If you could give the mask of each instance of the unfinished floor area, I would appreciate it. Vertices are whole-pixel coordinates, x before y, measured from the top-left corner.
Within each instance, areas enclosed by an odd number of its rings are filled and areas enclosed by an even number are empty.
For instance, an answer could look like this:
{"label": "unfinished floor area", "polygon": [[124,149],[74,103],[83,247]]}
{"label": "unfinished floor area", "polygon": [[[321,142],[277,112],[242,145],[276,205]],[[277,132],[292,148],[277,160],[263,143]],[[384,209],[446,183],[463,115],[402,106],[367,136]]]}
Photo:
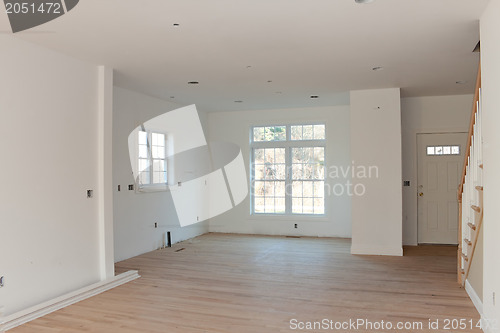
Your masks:
{"label": "unfinished floor area", "polygon": [[[467,327],[459,332],[481,332],[475,325],[480,317],[466,293],[456,282],[456,248],[450,247],[428,246],[405,249],[405,257],[355,256],[350,254],[350,240],[325,238],[298,238],[216,234],[211,233],[177,244],[172,247],[148,253],[116,264],[117,273],[129,270],[138,270],[142,278],[129,283],[41,318],[9,331],[13,333],[30,332],[158,332],[232,333],[291,332],[328,320],[331,325],[302,330],[310,332],[338,331],[343,332],[368,331],[388,332],[407,331],[451,332],[444,327],[449,319],[466,319]],[[384,320],[385,328],[377,329],[363,326],[335,329],[335,324],[359,319],[377,326]],[[414,329],[395,329],[399,323],[412,324]],[[428,327],[437,321],[439,327]],[[388,330],[388,323],[394,326]]]}

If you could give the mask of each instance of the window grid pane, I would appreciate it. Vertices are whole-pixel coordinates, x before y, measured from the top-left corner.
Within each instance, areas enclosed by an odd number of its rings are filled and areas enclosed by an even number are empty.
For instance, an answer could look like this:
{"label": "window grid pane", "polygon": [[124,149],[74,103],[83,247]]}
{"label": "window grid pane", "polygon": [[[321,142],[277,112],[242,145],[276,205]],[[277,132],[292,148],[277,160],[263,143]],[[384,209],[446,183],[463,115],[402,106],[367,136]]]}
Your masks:
{"label": "window grid pane", "polygon": [[291,140],[302,140],[302,126],[291,126]]}
{"label": "window grid pane", "polygon": [[254,197],[254,212],[259,213],[273,213],[281,214],[285,213],[285,185],[286,175],[285,152],[285,148],[267,148],[263,149],[253,149],[255,162],[253,167],[254,179],[253,193]]}
{"label": "window grid pane", "polygon": [[324,140],[325,138],[325,125],[315,125],[314,128],[314,139],[317,140]]}
{"label": "window grid pane", "polygon": [[147,132],[141,131],[139,131],[138,134],[138,141],[139,145],[147,145]]}
{"label": "window grid pane", "polygon": [[[324,214],[324,147],[302,147],[298,148],[292,148],[292,213],[297,214]],[[301,204],[301,207],[296,206]]]}
{"label": "window grid pane", "polygon": [[259,142],[260,141],[265,141],[264,138],[264,127],[257,127],[253,129],[253,141]]}

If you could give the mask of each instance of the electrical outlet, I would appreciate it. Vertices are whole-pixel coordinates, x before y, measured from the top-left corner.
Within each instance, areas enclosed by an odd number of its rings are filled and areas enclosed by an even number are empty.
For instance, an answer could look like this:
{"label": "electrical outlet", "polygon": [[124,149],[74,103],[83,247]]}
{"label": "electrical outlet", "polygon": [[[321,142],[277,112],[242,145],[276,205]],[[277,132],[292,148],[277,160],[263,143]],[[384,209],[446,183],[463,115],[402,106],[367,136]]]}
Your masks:
{"label": "electrical outlet", "polygon": [[121,191],[121,185],[118,185],[118,191]]}
{"label": "electrical outlet", "polygon": [[154,224],[155,229],[156,228],[158,228],[158,224],[156,221]]}
{"label": "electrical outlet", "polygon": [[297,229],[298,228],[298,224],[294,224],[294,228]]}
{"label": "electrical outlet", "polygon": [[2,276],[0,278],[0,288],[3,287],[4,287],[5,282],[5,278],[6,277]]}
{"label": "electrical outlet", "polygon": [[129,191],[134,190],[134,186],[135,185],[131,184],[129,186],[128,184],[128,189]]}
{"label": "electrical outlet", "polygon": [[93,190],[87,190],[87,198],[93,198]]}

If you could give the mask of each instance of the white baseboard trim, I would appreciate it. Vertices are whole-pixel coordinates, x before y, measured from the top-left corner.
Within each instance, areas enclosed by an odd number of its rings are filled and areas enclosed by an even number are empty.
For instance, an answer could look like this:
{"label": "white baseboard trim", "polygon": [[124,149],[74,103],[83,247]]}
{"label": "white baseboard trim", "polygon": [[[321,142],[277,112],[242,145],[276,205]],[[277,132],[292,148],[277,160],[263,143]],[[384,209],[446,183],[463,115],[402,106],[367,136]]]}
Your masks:
{"label": "white baseboard trim", "polygon": [[10,315],[0,319],[0,332],[6,331],[43,316],[101,293],[136,279],[140,277],[137,270],[132,270],[103,281],[101,281],[61,296]]}
{"label": "white baseboard trim", "polygon": [[467,293],[472,301],[477,310],[481,316],[482,318],[483,314],[483,304],[480,298],[477,294],[476,292],[471,285],[468,280],[466,280],[465,285],[465,289]]}
{"label": "white baseboard trim", "polygon": [[403,251],[402,247],[388,247],[380,246],[360,245],[351,245],[351,254],[360,255],[375,255],[398,256],[403,256]]}

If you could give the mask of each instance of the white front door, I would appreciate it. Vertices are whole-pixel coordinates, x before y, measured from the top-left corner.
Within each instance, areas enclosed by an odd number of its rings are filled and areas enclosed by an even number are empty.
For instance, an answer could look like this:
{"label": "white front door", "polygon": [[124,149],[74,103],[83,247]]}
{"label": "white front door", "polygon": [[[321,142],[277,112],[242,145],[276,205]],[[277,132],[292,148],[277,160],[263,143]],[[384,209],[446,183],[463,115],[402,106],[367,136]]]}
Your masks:
{"label": "white front door", "polygon": [[461,175],[467,137],[467,133],[447,133],[445,134],[417,134],[417,153],[418,175],[417,191],[418,201],[418,243],[449,244],[458,244],[458,208],[457,191]]}

